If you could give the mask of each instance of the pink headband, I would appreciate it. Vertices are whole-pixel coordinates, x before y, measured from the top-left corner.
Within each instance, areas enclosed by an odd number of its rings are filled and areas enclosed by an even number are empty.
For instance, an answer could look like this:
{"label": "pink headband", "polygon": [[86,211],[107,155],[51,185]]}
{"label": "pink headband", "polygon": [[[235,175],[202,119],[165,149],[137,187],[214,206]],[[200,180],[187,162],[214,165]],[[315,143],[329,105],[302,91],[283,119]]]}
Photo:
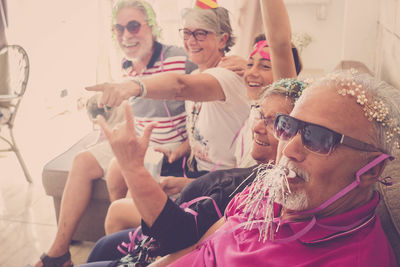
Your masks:
{"label": "pink headband", "polygon": [[268,47],[268,42],[265,40],[261,40],[263,41],[258,41],[255,45],[255,47],[253,51],[250,55],[251,58],[257,51],[264,59],[271,60],[270,55],[268,52],[265,52],[261,50],[265,47]]}

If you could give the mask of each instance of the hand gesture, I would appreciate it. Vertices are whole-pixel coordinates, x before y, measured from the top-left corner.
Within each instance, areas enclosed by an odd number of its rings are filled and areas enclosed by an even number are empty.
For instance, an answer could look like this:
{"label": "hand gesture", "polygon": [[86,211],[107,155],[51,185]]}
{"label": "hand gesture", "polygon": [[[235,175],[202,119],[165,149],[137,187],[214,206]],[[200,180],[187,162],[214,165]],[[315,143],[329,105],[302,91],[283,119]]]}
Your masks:
{"label": "hand gesture", "polygon": [[148,147],[150,136],[155,125],[155,123],[151,123],[144,129],[143,136],[138,137],[135,130],[134,117],[130,105],[126,103],[124,104],[126,121],[117,125],[111,130],[102,116],[98,116],[97,121],[103,131],[109,142],[121,168],[124,171],[133,171],[139,167],[144,167],[144,159],[146,151]]}
{"label": "hand gesture", "polygon": [[105,106],[110,107],[119,106],[123,101],[128,99],[132,96],[135,96],[140,89],[136,83],[129,81],[121,83],[105,83],[87,87],[85,89],[89,91],[94,91],[101,92],[102,94],[98,102],[99,107],[101,108]]}
{"label": "hand gesture", "polygon": [[247,60],[241,57],[236,55],[231,55],[233,56],[227,56],[223,57],[218,65],[218,67],[220,67],[225,68],[234,72],[238,75],[241,76],[243,76],[246,68],[247,62]]}
{"label": "hand gesture", "polygon": [[163,153],[168,159],[169,164],[174,162],[180,158],[177,152],[167,148],[161,147],[155,147],[154,149],[155,151]]}

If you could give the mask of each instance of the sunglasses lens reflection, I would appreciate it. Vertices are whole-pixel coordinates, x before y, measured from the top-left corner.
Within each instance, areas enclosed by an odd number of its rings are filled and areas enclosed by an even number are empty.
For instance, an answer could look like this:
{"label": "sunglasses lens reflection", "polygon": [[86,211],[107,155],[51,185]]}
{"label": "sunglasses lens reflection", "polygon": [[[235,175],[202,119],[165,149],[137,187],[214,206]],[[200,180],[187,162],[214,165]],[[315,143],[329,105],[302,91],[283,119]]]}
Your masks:
{"label": "sunglasses lens reflection", "polygon": [[288,116],[282,115],[278,115],[276,118],[274,127],[275,133],[276,136],[280,139],[284,140],[288,140],[295,136],[297,134],[298,128],[298,124],[295,120]]}
{"label": "sunglasses lens reflection", "polygon": [[123,32],[125,27],[121,25],[117,24],[114,26],[114,29],[118,35],[121,35]]}
{"label": "sunglasses lens reflection", "polygon": [[304,145],[310,150],[317,153],[324,154],[328,154],[331,150],[333,146],[334,142],[334,136],[332,132],[327,129],[318,126],[312,125],[307,125],[303,128],[302,135],[302,140]]}
{"label": "sunglasses lens reflection", "polygon": [[337,142],[338,144],[338,137],[335,133],[328,129],[317,125],[309,124],[300,121],[287,115],[277,115],[274,126],[274,133],[277,138],[285,141],[289,140],[295,136],[298,132],[300,130],[303,145],[309,150],[321,154],[329,154],[332,149]]}
{"label": "sunglasses lens reflection", "polygon": [[141,25],[139,22],[135,21],[131,21],[126,25],[126,29],[132,34],[138,33],[140,29]]}
{"label": "sunglasses lens reflection", "polygon": [[115,32],[119,35],[122,35],[124,31],[125,27],[129,33],[132,34],[137,34],[140,30],[141,25],[138,21],[132,20],[133,21],[127,22],[129,23],[125,26],[119,24],[115,24],[114,27]]}

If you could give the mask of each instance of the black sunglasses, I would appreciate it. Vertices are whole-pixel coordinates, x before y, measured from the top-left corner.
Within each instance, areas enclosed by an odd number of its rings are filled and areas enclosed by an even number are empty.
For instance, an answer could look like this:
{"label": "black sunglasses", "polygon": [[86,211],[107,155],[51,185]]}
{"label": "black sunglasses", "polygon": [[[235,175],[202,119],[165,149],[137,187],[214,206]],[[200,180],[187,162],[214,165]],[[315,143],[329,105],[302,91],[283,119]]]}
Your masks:
{"label": "black sunglasses", "polygon": [[136,34],[140,31],[141,25],[141,23],[135,20],[134,20],[127,22],[126,26],[124,26],[120,24],[116,24],[113,26],[113,30],[119,35],[121,35],[124,33],[125,27],[129,33],[132,34]]}
{"label": "black sunglasses", "polygon": [[381,151],[374,146],[344,135],[322,126],[315,124],[302,121],[285,114],[276,114],[274,125],[274,134],[277,139],[286,141],[291,139],[300,131],[303,146],[310,151],[320,154],[329,155],[334,150],[337,145],[341,144],[357,150],[372,152]]}
{"label": "black sunglasses", "polygon": [[197,29],[194,31],[193,32],[187,29],[179,29],[180,36],[185,40],[190,40],[188,39],[192,36],[198,41],[203,41],[205,40],[207,36],[210,32],[202,29]]}

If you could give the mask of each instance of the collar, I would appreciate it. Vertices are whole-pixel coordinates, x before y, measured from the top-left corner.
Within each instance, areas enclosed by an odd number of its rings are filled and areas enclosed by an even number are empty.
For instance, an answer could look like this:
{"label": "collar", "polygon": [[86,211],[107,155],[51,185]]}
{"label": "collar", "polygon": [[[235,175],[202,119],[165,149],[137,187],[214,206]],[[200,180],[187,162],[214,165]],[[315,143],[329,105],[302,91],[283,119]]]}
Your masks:
{"label": "collar", "polygon": [[[343,236],[349,235],[367,226],[376,219],[375,211],[380,199],[379,193],[374,192],[374,196],[369,202],[362,206],[353,210],[333,216],[316,219],[315,225],[305,234],[298,239],[302,243],[310,244],[319,243],[337,238]],[[304,222],[285,222],[281,223],[281,226],[287,224],[295,235],[304,229],[311,221],[306,221]]]}
{"label": "collar", "polygon": [[[146,67],[148,69],[152,68],[157,60],[160,58],[162,50],[162,44],[156,41],[154,41],[154,45],[153,43],[154,48],[152,56],[150,59],[150,60]],[[123,58],[122,63],[122,69],[125,69],[128,73],[129,71],[129,75],[131,75],[132,65],[132,61],[129,60],[125,58]]]}
{"label": "collar", "polygon": [[146,67],[148,68],[146,69],[152,68],[159,57],[160,57],[162,49],[162,44],[156,41],[154,41],[154,50],[151,58],[149,62]]}

